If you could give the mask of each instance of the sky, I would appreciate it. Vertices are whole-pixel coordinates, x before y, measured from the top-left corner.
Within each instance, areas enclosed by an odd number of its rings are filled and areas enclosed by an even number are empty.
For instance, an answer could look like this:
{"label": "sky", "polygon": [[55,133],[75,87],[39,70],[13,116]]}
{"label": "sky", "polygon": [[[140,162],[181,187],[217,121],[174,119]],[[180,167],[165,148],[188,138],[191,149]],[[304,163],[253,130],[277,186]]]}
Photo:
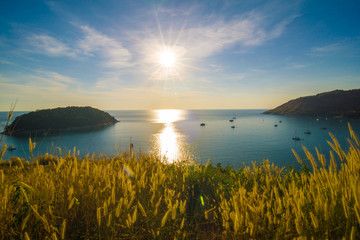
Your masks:
{"label": "sky", "polygon": [[273,1],[247,0],[199,1],[135,1],[131,0],[73,1],[2,0],[0,6],[0,111],[6,111],[16,102],[16,110],[28,111],[67,106],[91,106],[104,110],[153,109],[262,109],[273,108],[294,98],[340,89],[346,90],[360,88],[360,4],[359,0]]}

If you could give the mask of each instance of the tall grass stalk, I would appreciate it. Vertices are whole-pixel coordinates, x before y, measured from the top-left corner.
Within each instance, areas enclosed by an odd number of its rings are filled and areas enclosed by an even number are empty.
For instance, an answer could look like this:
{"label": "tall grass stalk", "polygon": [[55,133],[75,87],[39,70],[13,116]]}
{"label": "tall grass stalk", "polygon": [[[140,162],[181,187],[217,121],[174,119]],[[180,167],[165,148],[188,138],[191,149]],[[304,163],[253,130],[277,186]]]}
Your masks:
{"label": "tall grass stalk", "polygon": [[[80,160],[75,151],[58,157],[49,155],[41,156],[26,164],[0,165],[0,239],[205,239],[360,239],[360,150],[359,141],[350,126],[349,150],[344,151],[334,137],[329,162],[318,150],[314,156],[304,147],[307,159],[303,160],[295,153],[300,163],[312,166],[311,171],[297,171],[280,168],[266,160],[261,163],[235,170],[231,167],[214,166],[209,163],[204,166],[190,163],[190,159],[170,164],[162,162],[160,158],[149,154],[140,154],[134,157],[132,151],[121,153],[115,157],[102,156],[97,158],[88,155]],[[340,166],[336,165],[337,158],[341,161]]]}
{"label": "tall grass stalk", "polygon": [[[10,110],[8,114],[6,124],[5,122],[4,130],[1,134],[0,139],[0,145],[2,142],[3,138],[5,134],[5,131],[11,120],[13,116],[14,108],[15,110],[16,103],[11,105]],[[3,157],[7,149],[7,144],[3,144],[3,145],[0,150],[0,164],[1,162]]]}

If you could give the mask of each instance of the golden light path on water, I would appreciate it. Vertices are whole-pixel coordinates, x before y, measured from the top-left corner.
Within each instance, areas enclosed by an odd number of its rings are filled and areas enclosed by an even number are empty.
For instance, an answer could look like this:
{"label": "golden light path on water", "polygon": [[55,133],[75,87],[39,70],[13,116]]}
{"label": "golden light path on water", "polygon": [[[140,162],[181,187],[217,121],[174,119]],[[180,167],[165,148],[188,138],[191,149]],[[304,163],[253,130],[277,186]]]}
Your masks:
{"label": "golden light path on water", "polygon": [[155,142],[155,147],[160,155],[170,163],[176,161],[182,154],[183,136],[176,128],[174,123],[183,119],[184,114],[184,110],[170,109],[162,109],[158,110],[154,110],[155,118],[155,122],[163,124],[163,127],[159,133],[155,134],[156,141]]}

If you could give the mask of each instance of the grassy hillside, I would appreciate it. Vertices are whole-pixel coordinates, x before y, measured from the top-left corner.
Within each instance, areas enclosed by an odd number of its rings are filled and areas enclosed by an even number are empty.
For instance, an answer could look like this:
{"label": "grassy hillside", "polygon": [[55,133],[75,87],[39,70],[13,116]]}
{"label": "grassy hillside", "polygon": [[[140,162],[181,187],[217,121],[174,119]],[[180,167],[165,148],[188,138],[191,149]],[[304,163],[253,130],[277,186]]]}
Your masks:
{"label": "grassy hillside", "polygon": [[100,110],[90,107],[67,107],[65,108],[57,108],[53,109],[39,110],[32,112],[16,117],[12,124],[5,128],[5,134],[20,135],[27,135],[31,133],[39,132],[44,131],[55,131],[68,129],[93,127],[106,125],[117,122],[117,120],[109,114]]}
{"label": "grassy hillside", "polygon": [[[304,170],[299,172],[276,167],[268,161],[238,170],[229,167],[196,165],[185,159],[181,162],[166,164],[156,157],[145,154],[137,155],[122,153],[115,157],[97,156],[89,156],[79,159],[74,148],[73,153],[62,154],[60,149],[59,156],[46,155],[35,159],[30,163],[18,158],[0,163],[0,239],[216,239],[351,239],[360,239],[360,143],[351,129],[350,149],[343,151],[336,140],[331,145],[333,149],[330,160],[325,160],[324,155],[318,154],[317,160],[305,149],[307,160],[298,159]],[[335,158],[341,159],[341,166],[336,166]],[[30,152],[35,145],[30,142]],[[305,165],[310,166],[310,170]]]}
{"label": "grassy hillside", "polygon": [[337,116],[356,117],[360,117],[360,89],[345,91],[337,90],[330,92],[321,93],[314,96],[303,97],[292,100],[271,110],[264,112],[267,114],[290,115],[298,115],[317,116],[321,115],[326,116]]}

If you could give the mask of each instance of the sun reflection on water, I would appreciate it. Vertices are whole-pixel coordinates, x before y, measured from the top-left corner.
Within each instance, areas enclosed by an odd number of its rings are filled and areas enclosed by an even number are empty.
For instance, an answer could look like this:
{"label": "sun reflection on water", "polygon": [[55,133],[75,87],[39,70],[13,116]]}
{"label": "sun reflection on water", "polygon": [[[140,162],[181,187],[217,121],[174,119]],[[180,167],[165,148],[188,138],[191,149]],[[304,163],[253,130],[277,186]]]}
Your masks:
{"label": "sun reflection on water", "polygon": [[173,123],[178,121],[183,120],[184,116],[184,112],[183,110],[173,109],[158,109],[160,110],[155,110],[155,120],[157,123],[161,123],[168,124]]}
{"label": "sun reflection on water", "polygon": [[169,163],[176,161],[182,154],[183,140],[183,136],[176,128],[174,123],[183,119],[184,117],[184,111],[180,110],[172,109],[162,109],[160,110],[155,110],[155,122],[163,124],[161,131],[155,134],[155,148],[158,154],[165,158]]}

